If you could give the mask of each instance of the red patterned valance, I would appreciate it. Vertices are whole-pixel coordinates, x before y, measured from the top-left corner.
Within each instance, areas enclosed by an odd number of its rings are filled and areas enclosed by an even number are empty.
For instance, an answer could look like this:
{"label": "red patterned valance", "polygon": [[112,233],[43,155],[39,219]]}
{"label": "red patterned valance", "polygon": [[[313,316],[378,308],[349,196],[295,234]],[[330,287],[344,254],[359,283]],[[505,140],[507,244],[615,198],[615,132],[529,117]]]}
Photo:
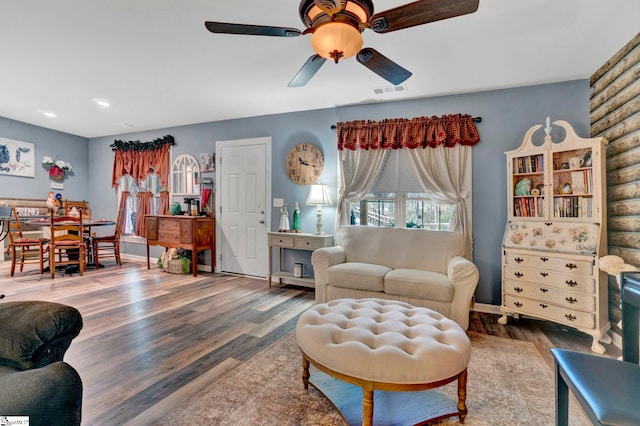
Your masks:
{"label": "red patterned valance", "polygon": [[174,137],[168,135],[163,138],[157,139],[151,142],[147,142],[143,143],[138,141],[126,142],[117,140],[110,146],[114,152],[114,161],[112,175],[112,187],[117,187],[120,178],[128,173],[137,183],[142,182],[150,173],[155,172],[160,178],[161,186],[168,186],[169,168],[169,151],[170,147],[175,145]]}
{"label": "red patterned valance", "polygon": [[410,119],[386,119],[380,122],[364,120],[337,123],[338,150],[375,149],[394,149],[407,148],[411,149],[441,146],[451,147],[457,144],[473,146],[481,140],[473,119],[470,115],[455,114],[438,117],[418,117]]}

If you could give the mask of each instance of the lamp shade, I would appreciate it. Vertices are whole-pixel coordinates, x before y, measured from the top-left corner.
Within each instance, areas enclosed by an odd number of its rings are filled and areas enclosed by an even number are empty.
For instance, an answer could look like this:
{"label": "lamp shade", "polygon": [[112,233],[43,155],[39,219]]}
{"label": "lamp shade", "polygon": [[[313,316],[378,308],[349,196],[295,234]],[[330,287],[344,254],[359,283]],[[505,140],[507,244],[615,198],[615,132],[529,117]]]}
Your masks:
{"label": "lamp shade", "polygon": [[317,183],[312,185],[306,203],[307,205],[326,206],[331,206],[332,204],[331,200],[328,193],[328,189],[327,185]]}
{"label": "lamp shade", "polygon": [[353,56],[361,49],[363,42],[360,31],[352,25],[342,22],[330,22],[316,28],[311,38],[311,46],[318,55],[324,58],[330,58],[337,62],[338,59],[347,58]]}

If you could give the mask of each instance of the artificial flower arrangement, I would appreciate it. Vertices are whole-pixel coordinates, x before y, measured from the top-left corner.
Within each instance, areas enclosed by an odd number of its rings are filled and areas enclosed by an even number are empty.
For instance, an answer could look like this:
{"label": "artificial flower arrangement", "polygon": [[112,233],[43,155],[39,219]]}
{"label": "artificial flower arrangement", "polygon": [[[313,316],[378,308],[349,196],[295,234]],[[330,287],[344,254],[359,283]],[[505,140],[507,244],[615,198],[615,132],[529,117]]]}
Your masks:
{"label": "artificial flower arrangement", "polygon": [[57,181],[62,181],[64,178],[66,173],[72,170],[72,167],[70,163],[56,158],[55,160],[48,156],[44,156],[42,162],[43,165],[48,169],[50,178]]}

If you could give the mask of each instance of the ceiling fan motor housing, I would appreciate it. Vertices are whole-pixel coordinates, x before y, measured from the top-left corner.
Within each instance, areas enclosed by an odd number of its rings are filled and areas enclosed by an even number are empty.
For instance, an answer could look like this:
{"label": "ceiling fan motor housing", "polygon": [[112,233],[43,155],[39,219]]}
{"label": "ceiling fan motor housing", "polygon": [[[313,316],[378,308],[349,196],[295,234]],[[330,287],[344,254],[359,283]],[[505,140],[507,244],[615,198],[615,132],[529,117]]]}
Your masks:
{"label": "ceiling fan motor housing", "polygon": [[355,55],[362,48],[362,38],[360,34],[366,27],[374,9],[372,0],[350,0],[332,1],[312,0],[302,0],[299,9],[300,17],[306,28],[305,34],[312,33],[311,44],[314,49],[321,57],[333,59],[337,63],[339,59]]}
{"label": "ceiling fan motor housing", "polygon": [[373,2],[370,0],[342,0],[342,8],[331,16],[316,5],[316,0],[302,0],[299,7],[299,15],[304,25],[309,29],[317,28],[317,26],[331,21],[346,22],[357,25],[361,32],[374,12]]}

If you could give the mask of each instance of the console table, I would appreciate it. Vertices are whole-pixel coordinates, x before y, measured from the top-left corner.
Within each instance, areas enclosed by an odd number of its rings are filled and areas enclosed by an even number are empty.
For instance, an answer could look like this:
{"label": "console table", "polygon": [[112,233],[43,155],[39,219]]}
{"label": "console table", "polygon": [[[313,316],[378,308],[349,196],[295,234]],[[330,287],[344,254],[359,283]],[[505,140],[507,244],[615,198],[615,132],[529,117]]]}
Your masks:
{"label": "console table", "polygon": [[[278,279],[278,283],[290,284],[314,288],[315,284],[313,275],[300,278],[294,277],[293,273],[282,271],[282,249],[302,250],[311,251],[320,248],[333,246],[334,242],[333,235],[319,235],[303,233],[268,232],[268,277],[269,285],[271,285],[272,276]],[[272,272],[272,248],[278,248],[278,271]]]}
{"label": "console table", "polygon": [[149,245],[160,245],[165,247],[180,248],[186,249],[192,251],[192,263],[193,277],[197,276],[197,253],[202,250],[211,250],[211,267],[213,271],[215,263],[214,217],[198,216],[146,215],[147,264],[148,270],[150,267],[149,254]]}

